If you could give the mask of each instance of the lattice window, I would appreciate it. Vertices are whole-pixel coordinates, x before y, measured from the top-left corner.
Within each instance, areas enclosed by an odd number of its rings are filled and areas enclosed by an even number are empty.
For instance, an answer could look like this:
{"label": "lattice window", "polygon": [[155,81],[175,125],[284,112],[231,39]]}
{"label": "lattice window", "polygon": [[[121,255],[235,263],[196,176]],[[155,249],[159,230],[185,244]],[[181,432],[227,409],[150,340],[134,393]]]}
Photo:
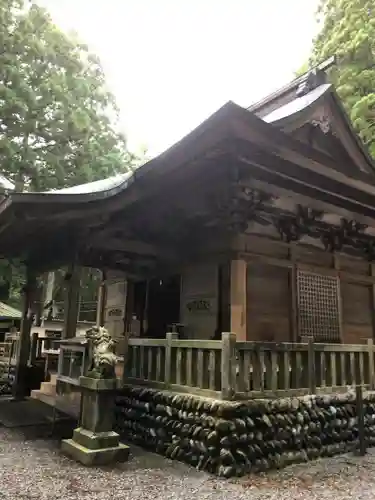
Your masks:
{"label": "lattice window", "polygon": [[300,336],[312,336],[316,341],[327,342],[337,342],[340,340],[339,282],[338,277],[329,276],[298,270],[297,275],[298,305]]}

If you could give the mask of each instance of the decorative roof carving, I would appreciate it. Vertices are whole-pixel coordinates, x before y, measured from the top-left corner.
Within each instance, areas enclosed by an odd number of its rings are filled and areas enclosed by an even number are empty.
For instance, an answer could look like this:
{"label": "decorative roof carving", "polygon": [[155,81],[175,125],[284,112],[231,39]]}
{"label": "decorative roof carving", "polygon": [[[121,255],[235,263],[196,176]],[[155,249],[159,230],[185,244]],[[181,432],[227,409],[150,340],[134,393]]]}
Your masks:
{"label": "decorative roof carving", "polygon": [[327,78],[325,72],[316,68],[315,68],[308,72],[305,80],[299,84],[296,90],[296,96],[301,97],[307,94],[321,85],[327,83]]}
{"label": "decorative roof carving", "polygon": [[324,134],[327,134],[331,129],[331,123],[329,117],[327,116],[322,115],[321,117],[313,119],[311,122],[313,126],[318,127],[319,127]]}

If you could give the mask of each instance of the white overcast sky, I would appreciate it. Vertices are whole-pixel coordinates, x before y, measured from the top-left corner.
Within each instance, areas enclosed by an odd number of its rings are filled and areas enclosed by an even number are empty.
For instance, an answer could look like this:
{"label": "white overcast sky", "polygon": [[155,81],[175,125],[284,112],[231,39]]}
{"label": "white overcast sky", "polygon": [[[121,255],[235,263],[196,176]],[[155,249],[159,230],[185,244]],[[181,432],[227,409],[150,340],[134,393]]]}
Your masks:
{"label": "white overcast sky", "polygon": [[286,83],[294,77],[294,73],[308,57],[312,40],[317,30],[314,16],[319,0],[40,0],[50,11],[56,23],[65,30],[75,30],[84,42],[101,58],[110,88],[115,93],[121,112],[121,122],[131,150],[146,145],[151,155],[158,154],[182,137],[229,100],[247,106]]}

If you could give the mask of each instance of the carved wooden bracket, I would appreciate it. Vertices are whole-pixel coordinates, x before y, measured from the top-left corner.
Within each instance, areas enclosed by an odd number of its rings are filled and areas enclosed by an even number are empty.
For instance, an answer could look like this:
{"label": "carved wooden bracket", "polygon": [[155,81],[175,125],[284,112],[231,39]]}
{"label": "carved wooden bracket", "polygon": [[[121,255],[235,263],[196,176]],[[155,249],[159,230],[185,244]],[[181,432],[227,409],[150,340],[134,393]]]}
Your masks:
{"label": "carved wooden bracket", "polygon": [[249,224],[266,211],[267,206],[271,205],[274,199],[272,195],[260,190],[242,186],[238,184],[234,184],[228,195],[226,195],[217,201],[216,220],[220,225],[224,225],[227,230],[238,232],[245,232]]}
{"label": "carved wooden bracket", "polygon": [[319,211],[299,205],[297,205],[295,213],[290,213],[275,219],[274,220],[274,224],[279,233],[282,240],[288,242],[296,241],[300,240],[303,235],[307,235],[311,233],[311,230],[314,226],[323,216],[323,212]]}
{"label": "carved wooden bracket", "polygon": [[353,220],[342,218],[339,225],[333,225],[323,221],[324,212],[297,205],[295,212],[276,212],[273,210],[268,222],[274,225],[279,233],[282,240],[289,243],[295,241],[299,241],[304,235],[314,238],[319,238],[323,244],[325,250],[332,252],[342,250],[345,245],[356,250],[370,260],[375,260],[375,238],[365,233],[366,225]]}

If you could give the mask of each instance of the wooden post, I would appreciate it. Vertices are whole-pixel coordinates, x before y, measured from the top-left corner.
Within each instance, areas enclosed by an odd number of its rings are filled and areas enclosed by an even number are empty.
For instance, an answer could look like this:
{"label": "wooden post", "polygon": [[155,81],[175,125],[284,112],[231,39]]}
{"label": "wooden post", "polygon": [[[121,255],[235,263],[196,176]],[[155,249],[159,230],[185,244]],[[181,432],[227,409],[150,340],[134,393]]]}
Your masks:
{"label": "wooden post", "polygon": [[80,268],[75,265],[70,265],[66,277],[65,299],[64,304],[64,325],[62,335],[63,339],[75,337],[78,318],[80,287]]}
{"label": "wooden post", "polygon": [[233,333],[222,333],[222,341],[221,364],[221,395],[223,400],[230,400],[234,397],[236,389],[236,335]]}
{"label": "wooden post", "polygon": [[315,394],[316,390],[315,371],[315,356],[314,343],[314,339],[310,337],[308,340],[308,386],[310,394]]}
{"label": "wooden post", "polygon": [[235,333],[238,341],[247,341],[247,262],[243,260],[234,260],[231,262],[230,293],[230,307],[231,317],[230,326],[231,332]]}
{"label": "wooden post", "polygon": [[289,270],[288,277],[288,283],[290,304],[289,308],[291,331],[291,339],[294,343],[299,341],[299,333],[298,310],[298,305],[297,282],[297,268],[295,256],[295,248],[294,244],[290,244],[289,248],[288,257],[291,262],[291,266]]}
{"label": "wooden post", "polygon": [[15,374],[15,378],[12,390],[14,400],[24,399],[28,395],[27,392],[26,382],[27,378],[27,368],[30,351],[30,334],[33,318],[33,302],[34,304],[37,285],[36,276],[33,270],[28,267],[26,271],[26,283],[23,292],[23,306],[20,332]]}
{"label": "wooden post", "polygon": [[173,340],[177,340],[178,338],[178,333],[172,332],[167,332],[166,337],[167,343],[165,353],[165,382],[168,387],[171,383],[172,375],[172,344]]}
{"label": "wooden post", "polygon": [[374,346],[373,339],[368,339],[367,343],[368,347],[368,365],[369,371],[368,375],[369,379],[369,390],[374,390],[375,388],[375,377],[374,356]]}
{"label": "wooden post", "polygon": [[[371,285],[371,306],[372,326],[372,338],[375,339],[375,280]],[[375,265],[371,262],[369,266],[371,268],[369,269],[370,273],[369,273],[372,278],[375,278]]]}
{"label": "wooden post", "polygon": [[105,318],[105,309],[106,305],[107,293],[106,275],[105,271],[102,271],[102,280],[99,286],[98,293],[97,305],[96,324],[98,326],[104,326]]}
{"label": "wooden post", "polygon": [[39,333],[35,332],[31,335],[31,345],[30,350],[29,361],[30,365],[33,365],[35,362],[37,357],[38,343],[38,334]]}
{"label": "wooden post", "polygon": [[124,323],[124,332],[128,336],[132,329],[132,321],[134,310],[134,283],[131,279],[127,279],[126,288],[125,306]]}
{"label": "wooden post", "polygon": [[358,384],[356,387],[356,406],[358,422],[359,446],[359,455],[363,457],[366,453],[366,448],[365,425],[365,413],[363,401],[363,391],[362,386]]}

